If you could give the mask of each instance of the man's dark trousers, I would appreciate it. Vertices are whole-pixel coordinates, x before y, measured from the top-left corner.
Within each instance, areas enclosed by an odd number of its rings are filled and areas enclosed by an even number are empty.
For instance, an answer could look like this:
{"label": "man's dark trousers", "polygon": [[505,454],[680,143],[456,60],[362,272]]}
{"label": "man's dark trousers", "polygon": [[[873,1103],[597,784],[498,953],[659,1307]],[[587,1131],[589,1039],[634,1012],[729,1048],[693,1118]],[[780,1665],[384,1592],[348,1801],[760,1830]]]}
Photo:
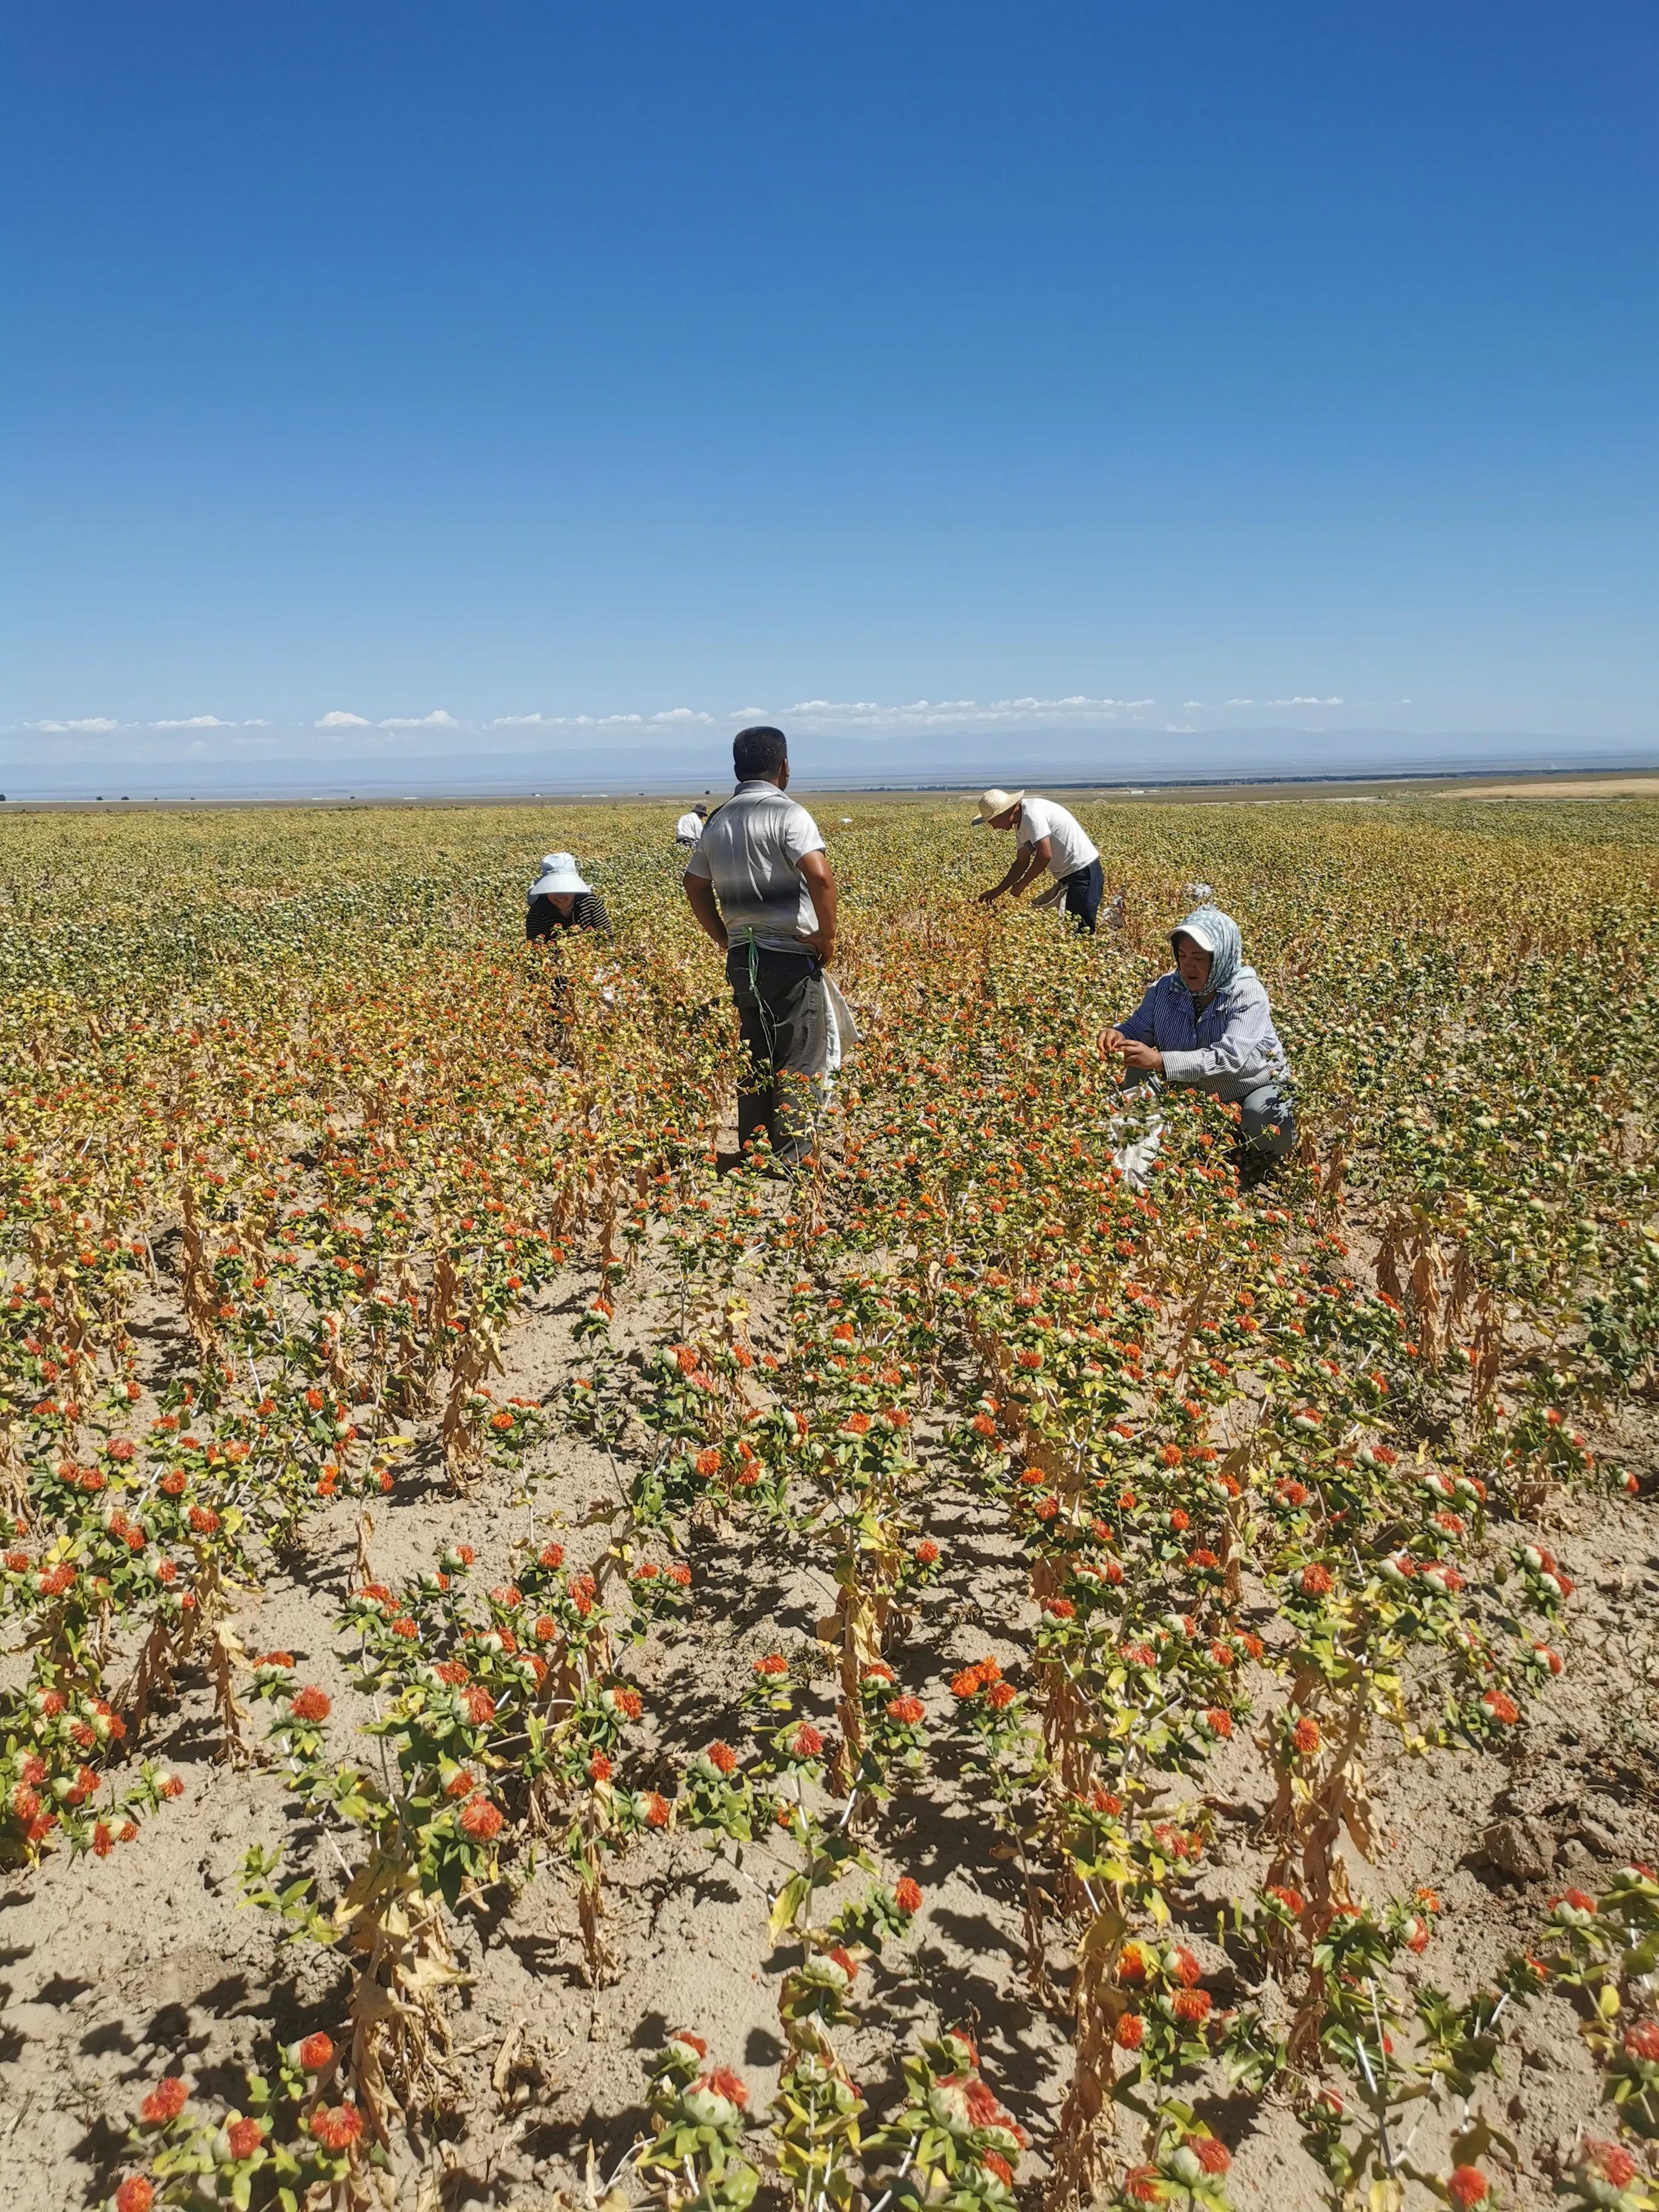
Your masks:
{"label": "man's dark trousers", "polygon": [[797,1163],[814,1148],[819,1079],[825,1066],[829,1018],[821,968],[815,956],[744,945],[732,945],[726,967],[750,1065],[749,1079],[739,1086],[738,1133],[741,1146],[764,1128],[775,1158],[786,1165]]}
{"label": "man's dark trousers", "polygon": [[1071,915],[1077,933],[1095,933],[1098,910],[1103,891],[1103,874],[1099,858],[1063,878],[1065,910]]}

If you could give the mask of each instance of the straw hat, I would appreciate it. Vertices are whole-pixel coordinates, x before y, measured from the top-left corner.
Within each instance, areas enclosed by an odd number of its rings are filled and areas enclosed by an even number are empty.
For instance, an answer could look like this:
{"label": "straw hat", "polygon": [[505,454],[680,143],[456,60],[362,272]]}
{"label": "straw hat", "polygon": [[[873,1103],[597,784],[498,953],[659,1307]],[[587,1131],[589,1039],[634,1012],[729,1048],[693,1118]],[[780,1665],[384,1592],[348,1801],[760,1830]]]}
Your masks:
{"label": "straw hat", "polygon": [[544,854],[541,865],[542,872],[531,886],[530,896],[533,897],[551,894],[570,894],[588,892],[592,887],[579,874],[572,854],[565,852]]}
{"label": "straw hat", "polygon": [[996,787],[990,787],[981,793],[979,813],[974,819],[974,827],[983,824],[1021,802],[1025,795],[1024,790],[1012,793]]}

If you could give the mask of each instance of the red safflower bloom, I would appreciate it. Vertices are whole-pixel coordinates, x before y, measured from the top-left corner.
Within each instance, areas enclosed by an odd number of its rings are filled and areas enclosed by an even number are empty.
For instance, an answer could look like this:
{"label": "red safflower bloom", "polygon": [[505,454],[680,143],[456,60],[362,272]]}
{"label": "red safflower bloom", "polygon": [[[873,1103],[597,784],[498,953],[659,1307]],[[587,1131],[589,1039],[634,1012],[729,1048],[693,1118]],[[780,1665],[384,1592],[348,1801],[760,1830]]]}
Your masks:
{"label": "red safflower bloom", "polygon": [[1461,2212],[1467,2212],[1468,2208],[1484,2200],[1488,2195],[1489,2185],[1486,2178],[1476,2167],[1461,2164],[1454,2171],[1447,2183],[1448,2196]]}
{"label": "red safflower bloom", "polygon": [[950,1685],[952,1694],[959,1699],[965,1699],[977,1695],[983,1686],[978,1668],[970,1668],[962,1670],[953,1676]]}
{"label": "red safflower bloom", "polygon": [[588,1762],[587,1771],[590,1780],[597,1784],[610,1782],[613,1771],[611,1761],[604,1753],[595,1753]]}
{"label": "red safflower bloom", "polygon": [[164,2124],[177,2118],[187,2100],[187,2087],[180,2076],[165,2076],[143,2100],[140,2110],[141,2118],[145,2124],[152,2125]]}
{"label": "red safflower bloom", "polygon": [[305,2038],[299,2045],[298,2062],[303,2070],[314,2073],[324,2071],[332,2062],[335,2055],[335,2045],[328,2033],[319,2031]]}
{"label": "red safflower bloom", "polygon": [[313,2113],[309,2124],[310,2131],[325,2149],[336,2153],[345,2151],[362,2136],[363,2126],[362,2117],[354,2104],[343,2103],[332,2109],[323,2107]]}
{"label": "red safflower bloom", "polygon": [[912,1877],[905,1876],[900,1878],[895,1886],[894,1894],[896,1902],[901,1911],[908,1914],[914,1914],[920,1907],[922,1901],[922,1893],[919,1886]]}
{"label": "red safflower bloom", "polygon": [[1012,2181],[1012,2170],[1007,2160],[999,2153],[988,2151],[981,2154],[979,2161],[982,2168],[992,2173],[1006,2185],[1011,2185]]}
{"label": "red safflower bloom", "polygon": [[1586,2142],[1583,2162],[1585,2168],[1595,2178],[1621,2190],[1635,2179],[1638,2170],[1635,2160],[1631,2153],[1621,2146],[1593,2139]]}
{"label": "red safflower bloom", "polygon": [[476,1686],[466,1692],[463,1703],[469,1719],[475,1726],[483,1726],[495,1717],[496,1711],[495,1702],[490,1693],[480,1686]]}
{"label": "red safflower bloom", "polygon": [[748,2091],[741,2078],[732,2069],[721,2068],[714,2069],[701,2077],[698,2084],[741,2110],[746,2109],[748,2102]]}
{"label": "red safflower bloom", "polygon": [[1133,2203],[1157,2205],[1166,2201],[1163,2182],[1156,2168],[1151,2165],[1142,2164],[1131,2168],[1125,2177],[1124,2193]]}
{"label": "red safflower bloom", "polygon": [[1514,1724],[1520,1717],[1519,1708],[1504,1692],[1492,1688],[1485,1692],[1481,1699],[1482,1705],[1493,1718],[1506,1726]]}
{"label": "red safflower bloom", "polygon": [[913,1696],[903,1696],[889,1700],[886,1708],[889,1717],[902,1724],[915,1725],[921,1723],[925,1717],[925,1708],[921,1700]]}
{"label": "red safflower bloom", "polygon": [[857,1411],[850,1414],[842,1426],[842,1433],[859,1437],[867,1434],[872,1425],[870,1416],[861,1411]]}
{"label": "red safflower bloom", "polygon": [[694,1463],[695,1473],[701,1478],[707,1479],[717,1474],[721,1467],[721,1455],[717,1448],[707,1448],[697,1453]]}
{"label": "red safflower bloom", "polygon": [[788,1673],[788,1661],[783,1654],[773,1653],[763,1656],[754,1663],[754,1671],[757,1675],[766,1677],[781,1677]]}
{"label": "red safflower bloom", "polygon": [[802,1759],[816,1758],[823,1749],[823,1739],[820,1732],[809,1723],[802,1723],[797,1729],[792,1741],[792,1749],[794,1756]]}
{"label": "red safflower bloom", "polygon": [[993,1684],[987,1693],[987,1702],[994,1711],[1004,1711],[1015,1701],[1018,1693],[1012,1685],[1004,1681],[998,1681]]}
{"label": "red safflower bloom", "polygon": [[227,2143],[233,2159],[240,2160],[251,2157],[258,2148],[264,2136],[264,2126],[257,2118],[244,2118],[230,2124],[227,2130]]}
{"label": "red safflower bloom", "polygon": [[718,1741],[709,1746],[705,1754],[708,1760],[722,1776],[730,1777],[736,1770],[738,1764],[737,1755],[731,1747],[722,1741]]}
{"label": "red safflower bloom", "polygon": [[689,1588],[692,1578],[690,1568],[682,1563],[676,1563],[669,1565],[665,1571],[668,1578],[681,1589]]}
{"label": "red safflower bloom", "polygon": [[1206,1711],[1204,1717],[1206,1723],[1213,1733],[1224,1738],[1230,1738],[1233,1731],[1233,1723],[1231,1715],[1223,1709],[1212,1707]]}
{"label": "red safflower bloom", "polygon": [[544,1570],[554,1571],[562,1565],[564,1555],[563,1547],[556,1543],[549,1543],[543,1547],[538,1555],[538,1563]]}
{"label": "red safflower bloom", "polygon": [[296,1692],[290,1702],[290,1710],[295,1718],[306,1723],[319,1723],[326,1718],[331,1711],[331,1701],[325,1692],[314,1686],[307,1686]]}
{"label": "red safflower bloom", "polygon": [[1311,1756],[1320,1749],[1322,1736],[1318,1722],[1311,1716],[1304,1715],[1297,1721],[1291,1732],[1292,1741],[1296,1750],[1304,1756]]}
{"label": "red safflower bloom", "polygon": [[1659,2063],[1659,2021],[1649,2020],[1634,2022],[1626,2030],[1623,2039],[1623,2047],[1627,2055],[1648,2063]]}
{"label": "red safflower bloom", "polygon": [[459,1814],[459,1824],[463,1831],[475,1841],[485,1844],[493,1839],[505,1822],[501,1809],[480,1792],[469,1799]]}
{"label": "red safflower bloom", "polygon": [[1172,2001],[1172,2008],[1177,2019],[1193,2025],[1201,2024],[1207,2019],[1212,2006],[1212,1999],[1209,1992],[1200,1988],[1178,1990]]}
{"label": "red safflower bloom", "polygon": [[1329,1570],[1322,1565],[1316,1562],[1304,1566],[1300,1577],[1299,1586],[1303,1595],[1310,1597],[1320,1596],[1328,1594],[1334,1587],[1334,1578]]}
{"label": "red safflower bloom", "polygon": [[1138,2051],[1143,2044],[1145,2036],[1145,2021],[1139,2014],[1127,2011],[1118,2020],[1114,2033],[1114,2041],[1118,2047],[1127,2051]]}
{"label": "red safflower bloom", "polygon": [[659,1792],[648,1791],[642,1794],[643,1818],[649,1827],[660,1828],[668,1825],[671,1811],[668,1802]]}
{"label": "red safflower bloom", "polygon": [[124,2180],[116,2191],[114,2199],[115,2212],[150,2212],[155,2202],[154,2187],[147,2177],[133,2176]]}

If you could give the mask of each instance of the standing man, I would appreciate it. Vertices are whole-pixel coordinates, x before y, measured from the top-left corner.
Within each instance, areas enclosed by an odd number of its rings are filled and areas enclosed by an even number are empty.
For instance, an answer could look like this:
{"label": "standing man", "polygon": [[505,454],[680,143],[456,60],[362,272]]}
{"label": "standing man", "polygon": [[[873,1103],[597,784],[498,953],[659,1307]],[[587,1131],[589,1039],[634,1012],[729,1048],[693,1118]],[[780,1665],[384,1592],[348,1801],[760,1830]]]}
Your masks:
{"label": "standing man", "polygon": [[823,971],[835,956],[837,894],[822,837],[810,813],[785,795],[789,777],[786,738],[775,727],[755,726],[739,732],[733,744],[736,793],[708,822],[683,878],[688,901],[702,930],[726,953],[726,969],[750,1064],[750,1078],[739,1090],[738,1139],[744,1147],[763,1129],[780,1163],[795,1165],[813,1150],[815,1118],[836,1031]]}
{"label": "standing man", "polygon": [[1050,890],[1034,902],[1040,908],[1062,898],[1077,933],[1095,933],[1103,888],[1103,875],[1097,849],[1070,811],[1056,803],[1022,793],[1013,794],[995,787],[983,793],[975,823],[1016,832],[1016,856],[1004,878],[981,896],[981,903],[991,904],[1006,893],[1016,896],[1046,869],[1055,879]]}
{"label": "standing man", "polygon": [[678,818],[676,828],[676,842],[682,847],[695,848],[701,841],[708,810],[699,803]]}

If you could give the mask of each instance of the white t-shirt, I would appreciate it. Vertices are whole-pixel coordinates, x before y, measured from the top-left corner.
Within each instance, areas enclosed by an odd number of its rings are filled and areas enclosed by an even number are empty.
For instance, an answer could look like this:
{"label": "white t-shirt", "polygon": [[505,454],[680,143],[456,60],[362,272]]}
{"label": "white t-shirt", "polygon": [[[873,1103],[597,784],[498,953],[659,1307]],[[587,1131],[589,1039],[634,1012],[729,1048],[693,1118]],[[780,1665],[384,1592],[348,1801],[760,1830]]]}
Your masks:
{"label": "white t-shirt", "polygon": [[1073,815],[1064,807],[1050,800],[1028,796],[1022,800],[1016,841],[1022,848],[1040,842],[1045,836],[1050,840],[1049,872],[1057,881],[1085,868],[1099,857],[1097,849]]}
{"label": "white t-shirt", "polygon": [[679,817],[676,829],[676,842],[695,845],[700,843],[704,826],[703,818],[694,811],[688,811]]}
{"label": "white t-shirt", "polygon": [[809,812],[769,781],[757,779],[744,782],[708,820],[684,872],[711,880],[728,934],[735,943],[751,935],[759,945],[776,949],[799,950],[799,939],[817,930],[817,915],[799,865],[811,853],[824,850],[824,842]]}

